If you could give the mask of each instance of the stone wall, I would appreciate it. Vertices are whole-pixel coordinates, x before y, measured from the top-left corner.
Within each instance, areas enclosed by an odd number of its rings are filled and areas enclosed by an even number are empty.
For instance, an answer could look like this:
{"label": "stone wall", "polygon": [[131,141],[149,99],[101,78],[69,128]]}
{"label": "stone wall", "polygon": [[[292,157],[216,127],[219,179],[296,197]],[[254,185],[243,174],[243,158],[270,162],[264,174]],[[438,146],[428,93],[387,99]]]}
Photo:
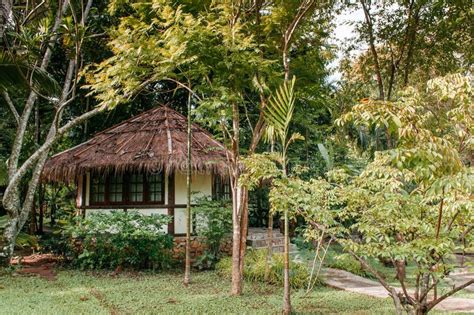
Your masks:
{"label": "stone wall", "polygon": [[[191,245],[190,252],[192,260],[202,255],[206,248],[205,239],[204,237],[196,236],[191,236]],[[185,250],[186,236],[174,236],[173,257],[179,260],[184,260],[185,254]],[[227,237],[225,237],[221,244],[221,252],[225,255],[232,255],[232,239],[230,235]]]}

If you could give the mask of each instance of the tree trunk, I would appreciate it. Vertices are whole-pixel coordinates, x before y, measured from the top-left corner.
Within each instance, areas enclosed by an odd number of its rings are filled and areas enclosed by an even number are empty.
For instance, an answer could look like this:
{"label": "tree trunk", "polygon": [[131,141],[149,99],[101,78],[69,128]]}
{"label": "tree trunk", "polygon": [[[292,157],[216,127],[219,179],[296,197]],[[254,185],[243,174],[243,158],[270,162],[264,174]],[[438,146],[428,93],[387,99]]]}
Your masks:
{"label": "tree trunk", "polygon": [[43,234],[44,232],[44,228],[43,230],[44,224],[44,187],[40,183],[38,195],[39,212],[38,229],[37,231],[39,234]]}
{"label": "tree trunk", "polygon": [[270,210],[269,212],[268,219],[267,241],[267,257],[265,263],[265,270],[264,281],[268,281],[270,270],[270,264],[273,253],[273,215]]}
{"label": "tree trunk", "polygon": [[285,209],[284,216],[284,293],[283,314],[291,314],[290,287],[290,277],[289,272],[290,268],[289,253],[289,230],[288,209]]}
{"label": "tree trunk", "polygon": [[187,184],[187,194],[186,217],[186,236],[185,259],[185,266],[184,285],[188,286],[190,282],[191,260],[190,256],[191,230],[191,174],[191,143],[192,139],[191,116],[191,93],[188,94],[187,121]]}
{"label": "tree trunk", "polygon": [[19,231],[18,230],[18,219],[13,217],[10,221],[4,232],[3,238],[3,242],[0,242],[1,247],[0,250],[0,266],[5,267],[9,265],[11,257],[12,257],[14,252],[14,248]]}
{"label": "tree trunk", "polygon": [[234,103],[232,105],[232,124],[233,135],[231,140],[232,142],[232,148],[231,179],[231,186],[233,199],[232,206],[233,237],[232,256],[232,282],[231,295],[241,295],[243,288],[243,276],[241,266],[241,250],[242,216],[242,203],[243,199],[242,192],[243,194],[242,188],[239,184],[240,172],[240,154],[239,150],[240,132],[240,117],[238,104]]}
{"label": "tree trunk", "polygon": [[241,187],[238,186],[238,176],[237,180],[233,179],[234,184],[232,188],[233,200],[232,222],[233,220],[233,235],[232,258],[232,284],[231,295],[241,295],[243,288],[243,276],[241,272],[240,265],[240,256],[241,234],[241,218],[240,211],[241,191]]}
{"label": "tree trunk", "polygon": [[242,198],[241,203],[241,231],[240,238],[241,236],[240,245],[240,261],[239,265],[241,276],[243,278],[244,268],[244,262],[246,250],[246,245],[248,230],[248,216],[249,218],[248,209],[248,195],[249,193],[247,187],[242,187],[241,198]]}
{"label": "tree trunk", "polygon": [[8,28],[12,23],[11,19],[12,17],[12,0],[0,0],[0,44],[1,42],[2,44],[4,35]]}
{"label": "tree trunk", "polygon": [[372,20],[369,9],[366,4],[365,0],[361,0],[361,2],[368,30],[369,38],[369,44],[373,59],[374,59],[374,65],[376,77],[379,93],[379,100],[385,100],[383,81],[381,73],[378,55],[375,45],[375,40],[373,30],[373,25]]}

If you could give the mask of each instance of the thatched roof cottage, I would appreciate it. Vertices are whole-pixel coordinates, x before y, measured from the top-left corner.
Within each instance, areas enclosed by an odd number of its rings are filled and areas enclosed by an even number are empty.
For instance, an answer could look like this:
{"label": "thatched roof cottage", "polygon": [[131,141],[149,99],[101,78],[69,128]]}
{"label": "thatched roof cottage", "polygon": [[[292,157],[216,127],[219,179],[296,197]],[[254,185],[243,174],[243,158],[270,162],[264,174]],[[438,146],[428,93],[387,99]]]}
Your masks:
{"label": "thatched roof cottage", "polygon": [[[48,160],[42,174],[44,180],[51,182],[73,182],[77,184],[77,206],[87,214],[97,211],[108,211],[120,209],[127,210],[137,210],[145,214],[168,214],[174,218],[167,228],[168,233],[178,235],[185,233],[187,132],[187,121],[185,117],[167,106],[162,106],[140,114],[97,134],[90,140],[70,149],[55,155]],[[221,143],[213,139],[212,135],[197,125],[192,124],[192,191],[202,195],[211,195],[215,198],[230,198],[230,188],[225,178],[227,174],[227,157],[229,153]]]}

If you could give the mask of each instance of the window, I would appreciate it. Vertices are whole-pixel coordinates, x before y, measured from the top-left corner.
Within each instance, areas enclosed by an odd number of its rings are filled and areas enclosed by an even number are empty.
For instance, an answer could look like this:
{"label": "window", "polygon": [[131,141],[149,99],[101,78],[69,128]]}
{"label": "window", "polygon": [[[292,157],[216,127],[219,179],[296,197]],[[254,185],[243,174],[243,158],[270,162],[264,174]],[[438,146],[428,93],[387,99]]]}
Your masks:
{"label": "window", "polygon": [[123,178],[122,174],[117,176],[113,176],[109,177],[109,186],[108,184],[109,190],[109,201],[112,203],[119,203],[123,201]]}
{"label": "window", "polygon": [[130,202],[134,202],[135,203],[144,201],[144,178],[143,174],[133,174],[129,176],[130,198],[129,197]]}
{"label": "window", "polygon": [[165,182],[163,173],[155,173],[147,175],[140,173],[133,173],[131,174],[104,176],[96,174],[91,174],[90,195],[90,205],[100,205],[145,204],[164,204]]}
{"label": "window", "polygon": [[231,190],[230,183],[229,179],[223,179],[223,178],[219,176],[215,176],[213,182],[213,198],[216,200],[231,200]]}
{"label": "window", "polygon": [[147,176],[147,180],[149,197],[149,201],[152,202],[163,202],[164,192],[164,182],[162,174],[161,173],[159,174],[154,174]]}
{"label": "window", "polygon": [[91,194],[91,203],[96,203],[94,204],[100,203],[104,203],[105,201],[105,177],[103,176],[93,176],[91,182],[91,186],[90,190]]}

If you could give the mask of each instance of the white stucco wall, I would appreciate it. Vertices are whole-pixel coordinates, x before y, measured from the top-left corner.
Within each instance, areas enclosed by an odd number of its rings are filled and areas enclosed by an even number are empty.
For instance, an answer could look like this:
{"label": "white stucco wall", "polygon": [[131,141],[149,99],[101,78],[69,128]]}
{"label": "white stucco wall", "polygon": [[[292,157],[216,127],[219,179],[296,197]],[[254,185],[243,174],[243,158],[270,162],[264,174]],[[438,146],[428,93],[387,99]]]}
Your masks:
{"label": "white stucco wall", "polygon": [[[212,175],[209,173],[198,173],[192,175],[191,189],[192,193],[192,203],[197,197],[204,196],[212,196]],[[175,204],[186,204],[187,200],[187,192],[186,177],[186,173],[182,172],[177,172],[175,175]]]}

